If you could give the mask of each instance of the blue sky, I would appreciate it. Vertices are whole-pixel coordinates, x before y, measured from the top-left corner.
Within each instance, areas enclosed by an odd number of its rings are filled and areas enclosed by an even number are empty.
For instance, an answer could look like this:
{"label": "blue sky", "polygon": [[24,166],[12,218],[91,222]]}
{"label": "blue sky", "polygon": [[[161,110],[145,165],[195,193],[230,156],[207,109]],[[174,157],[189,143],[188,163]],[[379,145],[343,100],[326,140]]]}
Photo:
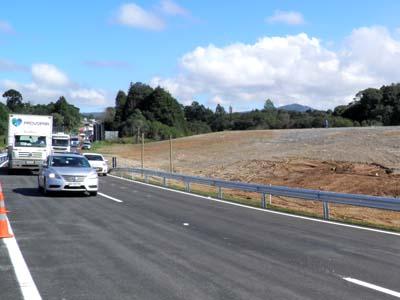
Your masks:
{"label": "blue sky", "polygon": [[83,111],[99,111],[113,104],[116,92],[120,89],[126,90],[130,82],[138,81],[165,87],[184,105],[195,99],[213,108],[216,104],[231,105],[238,111],[259,107],[269,97],[278,105],[296,102],[325,109],[348,102],[357,91],[370,86],[377,87],[397,81],[400,75],[400,20],[398,16],[400,1],[308,1],[201,1],[167,0],[126,2],[116,1],[15,1],[0,2],[0,93],[12,87],[20,90],[25,99],[37,103],[53,101],[63,94]]}

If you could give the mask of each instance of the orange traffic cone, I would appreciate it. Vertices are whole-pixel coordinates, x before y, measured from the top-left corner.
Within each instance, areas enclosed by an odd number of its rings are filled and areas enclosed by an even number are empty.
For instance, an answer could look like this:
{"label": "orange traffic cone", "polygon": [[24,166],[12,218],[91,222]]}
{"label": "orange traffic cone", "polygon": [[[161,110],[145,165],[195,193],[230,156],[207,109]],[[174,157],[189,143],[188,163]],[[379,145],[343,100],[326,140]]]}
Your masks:
{"label": "orange traffic cone", "polygon": [[13,236],[9,231],[8,223],[6,214],[7,212],[4,201],[4,196],[1,185],[0,183],[0,238],[6,238],[13,237]]}
{"label": "orange traffic cone", "polygon": [[9,238],[14,236],[9,232],[9,231],[7,219],[6,214],[0,214],[0,239],[3,238]]}
{"label": "orange traffic cone", "polygon": [[6,206],[5,208],[4,195],[2,189],[1,182],[0,185],[0,214],[3,213],[7,213]]}

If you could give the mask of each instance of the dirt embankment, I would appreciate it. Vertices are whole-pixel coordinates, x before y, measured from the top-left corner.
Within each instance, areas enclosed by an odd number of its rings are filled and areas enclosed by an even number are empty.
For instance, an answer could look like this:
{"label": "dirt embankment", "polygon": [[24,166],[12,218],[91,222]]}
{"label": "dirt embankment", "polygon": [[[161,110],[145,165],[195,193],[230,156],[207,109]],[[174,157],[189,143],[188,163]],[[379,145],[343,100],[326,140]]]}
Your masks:
{"label": "dirt embankment", "polygon": [[[181,138],[173,141],[173,165],[176,172],[243,181],[353,193],[400,196],[400,141],[400,127],[378,127],[372,128],[305,129],[301,130],[271,130],[224,132]],[[169,141],[145,144],[144,166],[148,168],[169,170]],[[107,155],[119,157],[119,166],[140,166],[141,145],[113,145],[100,150]]]}

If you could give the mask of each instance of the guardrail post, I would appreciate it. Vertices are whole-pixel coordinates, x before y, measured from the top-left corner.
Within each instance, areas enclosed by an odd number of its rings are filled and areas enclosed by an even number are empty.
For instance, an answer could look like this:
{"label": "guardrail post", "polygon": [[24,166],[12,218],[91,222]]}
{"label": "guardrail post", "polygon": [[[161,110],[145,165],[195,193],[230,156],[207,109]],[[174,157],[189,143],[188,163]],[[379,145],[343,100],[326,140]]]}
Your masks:
{"label": "guardrail post", "polygon": [[166,177],[163,177],[163,186],[166,187],[167,187],[167,182]]}
{"label": "guardrail post", "polygon": [[[272,194],[269,194],[269,205],[272,206]],[[271,187],[271,184],[268,185]]]}
{"label": "guardrail post", "polygon": [[266,208],[266,194],[263,192],[261,195],[261,206],[262,208]]}
{"label": "guardrail post", "polygon": [[149,175],[145,175],[145,182],[148,183],[149,183],[148,176]]}
{"label": "guardrail post", "polygon": [[218,198],[221,199],[223,198],[223,194],[222,187],[219,186],[218,189]]}
{"label": "guardrail post", "polygon": [[186,192],[190,192],[189,193],[191,192],[190,182],[186,182],[186,184],[185,188]]}
{"label": "guardrail post", "polygon": [[325,220],[329,220],[329,203],[324,201],[323,204],[323,217]]}

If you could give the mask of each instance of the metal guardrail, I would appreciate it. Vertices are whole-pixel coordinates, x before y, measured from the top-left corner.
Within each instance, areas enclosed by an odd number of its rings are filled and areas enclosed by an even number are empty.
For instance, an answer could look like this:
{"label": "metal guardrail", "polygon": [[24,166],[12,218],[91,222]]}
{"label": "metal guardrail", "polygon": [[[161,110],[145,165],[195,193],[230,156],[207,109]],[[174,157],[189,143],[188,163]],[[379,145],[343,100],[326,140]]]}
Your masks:
{"label": "metal guardrail", "polygon": [[141,174],[148,183],[148,177],[150,176],[163,178],[163,184],[167,187],[167,179],[182,181],[186,184],[186,191],[190,192],[190,184],[195,183],[205,185],[214,186],[218,188],[218,198],[222,199],[222,188],[234,189],[252,192],[256,192],[261,194],[261,207],[266,208],[265,195],[281,196],[323,202],[323,213],[324,219],[329,219],[329,203],[343,204],[347,205],[373,208],[396,211],[400,211],[400,198],[375,196],[356,194],[349,194],[298,188],[293,188],[282,186],[273,186],[249,183],[237,182],[194,176],[166,172],[139,168],[117,168],[111,169],[111,172],[124,172]]}
{"label": "metal guardrail", "polygon": [[4,162],[8,161],[8,153],[0,153],[0,164],[4,163]]}

